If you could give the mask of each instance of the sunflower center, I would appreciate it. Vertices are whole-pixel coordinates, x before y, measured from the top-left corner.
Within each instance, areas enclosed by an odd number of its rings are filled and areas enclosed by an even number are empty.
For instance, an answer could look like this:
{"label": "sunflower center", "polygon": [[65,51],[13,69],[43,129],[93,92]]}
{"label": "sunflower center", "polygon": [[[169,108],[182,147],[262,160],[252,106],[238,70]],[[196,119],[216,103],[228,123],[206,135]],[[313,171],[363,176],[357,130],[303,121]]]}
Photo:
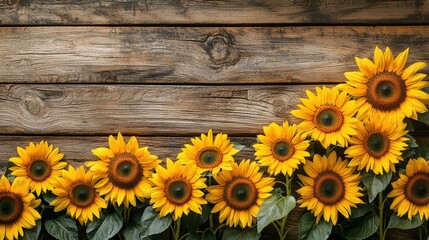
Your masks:
{"label": "sunflower center", "polygon": [[51,168],[49,164],[44,160],[34,160],[29,166],[28,170],[29,176],[32,180],[37,182],[41,182],[48,178],[50,176],[51,172]]}
{"label": "sunflower center", "polygon": [[388,151],[389,147],[389,142],[387,137],[381,133],[377,132],[373,133],[371,133],[366,139],[366,144],[364,145],[365,149],[372,157],[379,158],[383,156]]}
{"label": "sunflower center", "polygon": [[325,133],[329,133],[337,131],[341,128],[344,122],[344,118],[342,113],[336,106],[326,105],[325,106],[321,106],[315,113],[313,121],[316,127],[317,128],[321,131]]}
{"label": "sunflower center", "polygon": [[409,179],[406,185],[405,186],[405,195],[408,200],[412,203],[416,205],[421,206],[429,204],[429,174],[420,172],[421,173],[417,173],[411,177]]}
{"label": "sunflower center", "polygon": [[214,147],[205,147],[198,152],[196,157],[197,161],[196,162],[199,167],[205,169],[209,168],[210,169],[214,168],[221,164],[222,162],[223,155],[218,148]]}
{"label": "sunflower center", "polygon": [[314,180],[314,187],[313,187],[315,198],[321,202],[326,205],[333,205],[337,203],[343,199],[345,194],[345,185],[341,176],[334,172],[329,170],[319,174]]}
{"label": "sunflower center", "polygon": [[166,197],[170,203],[171,203],[175,205],[182,205],[188,202],[192,196],[192,187],[188,181],[182,180],[171,180],[173,181],[168,181],[166,185]]}
{"label": "sunflower center", "polygon": [[110,160],[108,173],[108,177],[111,183],[116,186],[122,188],[127,189],[131,189],[135,187],[139,183],[143,176],[143,168],[137,159],[133,154],[129,153],[121,153],[116,155]]}
{"label": "sunflower center", "polygon": [[405,83],[400,76],[394,73],[390,72],[382,72],[372,76],[369,80],[367,85],[367,89],[366,96],[368,100],[372,107],[381,111],[391,111],[400,107],[401,103],[405,101],[407,89]]}
{"label": "sunflower center", "polygon": [[85,183],[79,183],[71,187],[69,200],[75,205],[79,207],[85,207],[89,206],[94,203],[95,195],[95,190],[92,186]]}
{"label": "sunflower center", "polygon": [[295,150],[294,148],[287,140],[283,139],[280,139],[278,140],[272,144],[271,149],[274,158],[280,161],[285,161],[287,160],[294,154]]}
{"label": "sunflower center", "polygon": [[23,213],[24,209],[24,205],[22,199],[17,195],[13,193],[9,192],[4,192],[0,193],[0,224],[10,224],[14,223],[18,220],[19,220]]}
{"label": "sunflower center", "polygon": [[246,178],[242,177],[237,177],[228,182],[225,186],[224,195],[223,197],[228,206],[234,209],[239,210],[245,210],[250,209],[254,204],[255,206],[258,196],[258,192],[256,187],[254,183],[250,180]]}

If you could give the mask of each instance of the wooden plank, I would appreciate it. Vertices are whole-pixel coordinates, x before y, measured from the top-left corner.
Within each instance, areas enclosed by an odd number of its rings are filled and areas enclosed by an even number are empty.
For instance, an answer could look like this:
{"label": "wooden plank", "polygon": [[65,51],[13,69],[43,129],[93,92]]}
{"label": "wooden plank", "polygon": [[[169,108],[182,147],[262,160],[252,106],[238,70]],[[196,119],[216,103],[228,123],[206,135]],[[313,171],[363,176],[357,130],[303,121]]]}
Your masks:
{"label": "wooden plank", "polygon": [[[31,142],[39,142],[42,140],[48,141],[48,143],[60,148],[60,151],[65,154],[65,160],[71,164],[77,166],[88,160],[94,160],[95,158],[91,151],[93,149],[99,147],[108,147],[108,135],[104,136],[19,136],[5,136],[0,135],[0,175],[5,172],[8,159],[17,155],[16,146],[25,147]],[[168,157],[174,160],[186,143],[191,143],[190,137],[169,137],[137,136],[140,146],[149,146],[149,151],[163,160]],[[256,137],[232,137],[231,141],[238,143],[246,147],[236,155],[237,160],[246,159],[254,159],[253,150],[252,146],[256,141]],[[129,136],[124,136],[127,141]],[[194,136],[200,136],[198,134]]]}
{"label": "wooden plank", "polygon": [[344,81],[344,71],[358,70],[353,56],[372,57],[376,43],[382,48],[389,46],[397,54],[410,46],[410,62],[419,61],[429,62],[429,26],[416,26],[400,27],[396,26],[364,27],[345,26],[341,27],[326,26],[322,27],[217,27],[95,27],[8,27],[0,28],[0,82],[5,83],[90,83],[189,84],[312,83]]}
{"label": "wooden plank", "polygon": [[303,0],[294,1],[276,0],[253,1],[249,0],[210,1],[138,0],[128,0],[118,1],[106,0],[102,1],[94,0],[73,1],[67,0],[3,0],[0,4],[0,24],[7,25],[65,25],[69,24],[78,25],[83,24],[88,25],[95,24],[99,25],[106,24],[198,24],[299,24],[336,24],[340,23],[355,24],[403,24],[426,23],[429,19],[429,5],[426,0],[380,1],[369,1],[361,0],[349,1]]}
{"label": "wooden plank", "polygon": [[208,86],[146,85],[142,86],[132,85],[84,85],[80,84],[70,85],[32,85],[28,84],[18,85],[2,84],[0,88],[0,134],[77,135],[102,135],[114,133],[120,131],[125,134],[148,135],[194,135],[212,128],[216,131],[245,135],[259,133],[263,126],[273,121],[280,122],[293,119],[289,112],[304,94],[304,89],[314,89],[315,86],[277,85],[246,85]]}

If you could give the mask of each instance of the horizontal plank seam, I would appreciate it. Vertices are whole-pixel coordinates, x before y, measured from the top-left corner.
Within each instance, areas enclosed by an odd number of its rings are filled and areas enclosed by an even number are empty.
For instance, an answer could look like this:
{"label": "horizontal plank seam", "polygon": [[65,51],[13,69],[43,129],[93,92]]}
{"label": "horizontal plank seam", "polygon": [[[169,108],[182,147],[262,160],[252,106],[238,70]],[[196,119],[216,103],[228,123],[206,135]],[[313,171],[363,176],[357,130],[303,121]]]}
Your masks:
{"label": "horizontal plank seam", "polygon": [[420,26],[429,26],[429,22],[409,22],[405,23],[391,22],[388,23],[384,22],[374,22],[369,23],[343,23],[345,22],[337,23],[265,23],[257,24],[253,23],[245,24],[217,24],[219,23],[212,24],[208,23],[194,24],[131,24],[51,24],[29,25],[10,24],[0,25],[0,28],[13,27],[24,27],[22,28],[31,27],[149,27],[162,27],[169,28],[174,27],[195,28],[214,27],[212,28],[221,27],[307,27],[305,26],[314,27],[332,26],[345,27],[357,27],[361,26],[365,27],[372,26],[378,26],[397,27]]}

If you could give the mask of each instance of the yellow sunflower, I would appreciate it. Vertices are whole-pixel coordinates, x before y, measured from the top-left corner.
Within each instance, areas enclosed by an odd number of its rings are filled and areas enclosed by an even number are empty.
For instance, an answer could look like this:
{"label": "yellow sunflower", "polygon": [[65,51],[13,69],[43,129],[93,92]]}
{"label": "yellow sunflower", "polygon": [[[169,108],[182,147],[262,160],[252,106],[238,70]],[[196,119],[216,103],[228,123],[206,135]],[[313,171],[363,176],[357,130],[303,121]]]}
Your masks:
{"label": "yellow sunflower", "polygon": [[314,139],[320,141],[320,142],[324,148],[328,148],[330,144],[336,145],[338,143],[347,148],[350,136],[357,134],[355,125],[358,119],[354,117],[357,110],[356,102],[354,100],[350,100],[346,92],[341,92],[336,88],[326,88],[325,86],[322,88],[316,87],[317,95],[310,91],[306,91],[308,98],[300,98],[302,104],[298,104],[299,109],[291,111],[292,115],[304,120],[297,126],[308,133]]}
{"label": "yellow sunflower", "polygon": [[420,219],[423,220],[424,217],[426,221],[429,219],[429,164],[424,158],[420,158],[416,159],[410,159],[407,165],[405,174],[400,174],[400,178],[396,182],[392,182],[393,189],[388,196],[394,198],[390,208],[395,211],[398,215],[400,217],[407,214],[410,221],[415,215],[419,214]]}
{"label": "yellow sunflower", "polygon": [[274,178],[268,177],[264,177],[256,162],[252,162],[249,160],[242,160],[238,166],[234,161],[232,164],[232,170],[228,171],[223,170],[217,175],[213,175],[214,178],[219,185],[215,185],[207,187],[208,193],[205,198],[215,205],[211,212],[213,213],[220,212],[219,217],[220,224],[226,220],[227,223],[230,227],[239,225],[243,228],[252,226],[253,222],[255,222],[261,205],[263,201],[270,197],[272,193],[274,182]]}
{"label": "yellow sunflower", "polygon": [[57,212],[67,208],[67,214],[78,220],[82,225],[86,225],[88,221],[93,221],[94,217],[100,218],[100,209],[108,207],[105,201],[99,194],[100,189],[96,188],[95,186],[97,179],[92,171],[85,172],[83,165],[76,169],[70,165],[68,171],[64,170],[62,172],[62,176],[54,186],[53,192],[57,197],[49,204],[54,207],[54,211]]}
{"label": "yellow sunflower", "polygon": [[362,123],[357,124],[358,128],[358,134],[349,140],[351,146],[345,150],[345,153],[348,158],[352,158],[348,166],[357,166],[358,170],[365,169],[367,171],[371,170],[376,174],[382,174],[391,171],[395,172],[395,164],[403,160],[401,153],[408,145],[406,141],[409,139],[404,136],[407,132],[405,123],[398,119],[389,119],[385,116],[379,115],[372,115]]}
{"label": "yellow sunflower", "polygon": [[24,236],[23,228],[30,229],[36,226],[36,222],[34,221],[41,219],[40,214],[34,209],[40,205],[41,200],[35,198],[33,194],[29,192],[29,187],[27,182],[15,179],[11,185],[8,179],[4,176],[2,176],[0,182],[0,239],[6,239],[10,240],[17,239],[21,236]]}
{"label": "yellow sunflower", "polygon": [[407,61],[409,48],[402,52],[394,59],[391,50],[387,47],[384,53],[376,46],[374,54],[374,62],[366,58],[355,58],[360,71],[356,72],[346,72],[345,76],[347,79],[346,84],[340,84],[339,87],[344,90],[357,99],[357,104],[360,106],[358,116],[361,117],[368,111],[371,115],[377,115],[381,114],[388,115],[389,118],[400,118],[409,117],[417,120],[417,113],[422,113],[428,111],[425,105],[429,99],[429,95],[421,90],[425,87],[429,86],[429,82],[423,80],[427,75],[422,73],[416,73],[427,65],[423,62],[415,62],[404,70]]}
{"label": "yellow sunflower", "polygon": [[113,136],[109,137],[109,148],[101,147],[92,150],[93,154],[97,156],[100,160],[96,161],[90,161],[85,163],[91,170],[95,172],[96,177],[102,178],[95,187],[100,189],[100,194],[105,195],[105,199],[113,204],[122,205],[122,203],[128,208],[130,203],[132,206],[136,206],[136,197],[141,201],[151,196],[148,191],[151,187],[151,183],[148,179],[152,174],[155,167],[161,162],[157,157],[149,152],[147,147],[140,148],[137,139],[133,135],[126,144],[120,132],[116,140]]}
{"label": "yellow sunflower", "polygon": [[61,175],[61,169],[63,169],[67,166],[67,162],[61,161],[65,154],[59,153],[59,148],[53,148],[53,145],[48,145],[47,141],[42,141],[39,143],[35,144],[31,142],[25,149],[17,146],[17,150],[19,157],[13,157],[9,160],[16,166],[10,167],[11,173],[18,181],[22,180],[29,183],[30,190],[33,192],[35,191],[38,196],[41,192],[46,193],[47,190],[52,190],[54,184]]}
{"label": "yellow sunflower", "polygon": [[206,179],[201,177],[199,171],[195,168],[189,165],[185,166],[180,164],[180,162],[173,162],[171,159],[167,158],[166,163],[167,167],[157,166],[156,171],[151,179],[151,180],[155,186],[153,187],[150,202],[157,211],[160,211],[160,216],[163,217],[168,214],[172,213],[174,221],[181,218],[183,214],[187,215],[191,209],[194,213],[202,214],[202,210],[201,205],[207,204],[207,201],[203,198],[204,194],[202,190],[208,186],[205,183]]}
{"label": "yellow sunflower", "polygon": [[290,125],[286,120],[281,127],[276,123],[272,123],[268,126],[263,127],[264,135],[258,135],[258,140],[262,143],[253,145],[256,151],[255,154],[256,158],[262,166],[268,166],[268,172],[273,175],[278,175],[281,171],[284,175],[288,174],[290,177],[296,168],[297,170],[299,163],[305,163],[305,158],[310,156],[309,152],[306,151],[309,146],[309,141],[305,140],[307,136],[295,125]]}
{"label": "yellow sunflower", "polygon": [[364,202],[359,197],[363,197],[362,188],[358,186],[361,178],[359,174],[352,174],[356,171],[354,167],[347,167],[348,162],[337,156],[336,152],[332,152],[328,157],[316,154],[312,162],[308,161],[304,166],[304,171],[309,176],[298,175],[304,186],[296,191],[303,197],[297,201],[301,207],[308,208],[316,217],[317,224],[322,216],[326,222],[332,221],[335,226],[337,222],[339,212],[348,219],[351,213],[351,208]]}
{"label": "yellow sunflower", "polygon": [[213,139],[213,134],[211,128],[207,135],[201,133],[201,138],[196,137],[196,138],[191,139],[193,145],[185,144],[185,148],[182,148],[182,152],[178,154],[177,159],[182,163],[186,165],[190,165],[195,167],[202,171],[212,171],[213,174],[217,174],[221,169],[227,170],[231,170],[231,164],[234,160],[233,156],[240,151],[234,148],[234,144],[230,144],[230,141],[227,135],[221,133],[216,135],[215,139]]}

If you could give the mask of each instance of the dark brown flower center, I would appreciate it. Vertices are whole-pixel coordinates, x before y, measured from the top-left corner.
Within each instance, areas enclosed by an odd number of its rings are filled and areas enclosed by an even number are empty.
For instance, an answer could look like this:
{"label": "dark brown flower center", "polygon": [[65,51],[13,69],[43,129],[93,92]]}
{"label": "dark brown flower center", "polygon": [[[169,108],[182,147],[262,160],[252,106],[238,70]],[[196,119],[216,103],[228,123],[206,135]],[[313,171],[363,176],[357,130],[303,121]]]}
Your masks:
{"label": "dark brown flower center", "polygon": [[24,210],[24,206],[23,201],[20,196],[10,192],[1,192],[0,195],[0,224],[12,224],[14,223],[21,218],[22,215]]}
{"label": "dark brown flower center", "polygon": [[191,199],[192,195],[192,187],[188,181],[180,179],[174,179],[176,180],[171,180],[167,182],[165,190],[166,197],[170,203],[180,206],[186,203]]}
{"label": "dark brown flower center", "polygon": [[226,183],[223,197],[228,206],[234,209],[239,210],[245,210],[250,209],[254,204],[255,206],[258,196],[258,192],[256,187],[254,183],[250,180],[246,178],[242,177],[234,177],[230,182]]}
{"label": "dark brown flower center", "polygon": [[92,205],[94,202],[96,194],[94,187],[88,184],[84,183],[80,183],[73,185],[70,189],[69,198],[71,202],[72,203],[77,206],[83,208]]}
{"label": "dark brown flower center", "polygon": [[222,163],[223,155],[222,153],[218,148],[214,147],[205,147],[198,152],[196,158],[196,162],[199,167],[205,169],[211,169],[216,167]]}
{"label": "dark brown flower center", "polygon": [[44,160],[36,160],[32,161],[28,168],[28,177],[34,181],[39,182],[41,182],[48,178],[51,174],[52,169],[51,168],[50,164],[48,163]]}
{"label": "dark brown flower center", "polygon": [[337,203],[343,199],[345,194],[345,186],[343,180],[340,175],[330,170],[328,170],[319,174],[314,180],[314,185],[313,189],[315,198],[321,202],[326,205],[333,205]]}
{"label": "dark brown flower center", "polygon": [[135,187],[141,180],[143,176],[143,168],[137,158],[133,154],[129,153],[121,153],[116,155],[110,160],[108,173],[108,177],[111,183],[116,186],[122,188],[127,189],[131,189]]}
{"label": "dark brown flower center", "polygon": [[405,101],[407,89],[405,83],[400,76],[394,73],[390,72],[382,72],[374,75],[370,78],[367,84],[367,88],[366,95],[368,101],[372,107],[381,111],[390,111],[399,108],[401,104]]}
{"label": "dark brown flower center", "polygon": [[375,132],[370,134],[369,134],[365,140],[364,148],[369,155],[375,158],[379,158],[383,156],[388,152],[389,148],[389,139],[383,133],[379,132]]}
{"label": "dark brown flower center", "polygon": [[424,206],[429,204],[429,173],[427,173],[419,172],[410,177],[406,185],[405,186],[405,197],[412,203],[419,206]]}
{"label": "dark brown flower center", "polygon": [[313,122],[317,128],[321,131],[325,133],[329,133],[337,131],[341,128],[344,122],[344,117],[341,111],[335,106],[327,105],[323,105],[325,106],[320,106],[317,110],[314,116]]}
{"label": "dark brown flower center", "polygon": [[291,157],[292,157],[295,151],[294,147],[285,139],[279,139],[273,143],[271,147],[271,151],[273,155],[274,158],[282,162],[285,161],[286,161]]}

